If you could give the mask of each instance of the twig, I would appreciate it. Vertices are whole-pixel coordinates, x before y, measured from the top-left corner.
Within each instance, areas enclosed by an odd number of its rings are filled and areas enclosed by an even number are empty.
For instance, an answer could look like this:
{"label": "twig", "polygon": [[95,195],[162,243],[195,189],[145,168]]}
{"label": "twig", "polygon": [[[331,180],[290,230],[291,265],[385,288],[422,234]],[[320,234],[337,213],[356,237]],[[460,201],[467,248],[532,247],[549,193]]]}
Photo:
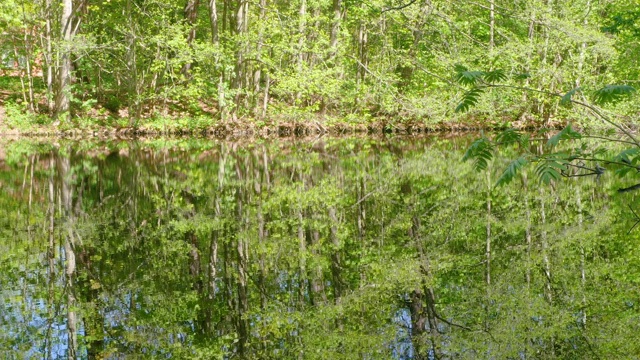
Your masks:
{"label": "twig", "polygon": [[619,192],[617,193],[622,193],[632,191],[640,188],[640,184],[635,184],[635,185],[625,188],[621,188],[617,190]]}
{"label": "twig", "polygon": [[[594,106],[587,103],[572,99],[568,101],[580,105],[592,111],[599,118],[603,121],[616,128],[625,134],[631,140],[633,144],[640,148],[640,142],[631,132],[620,125],[615,123],[604,114],[600,110]],[[562,98],[565,95],[547,91],[518,86],[499,84],[482,83],[487,87],[506,88],[518,89],[524,91],[535,92],[558,97]]]}
{"label": "twig", "polygon": [[[634,224],[629,230],[627,234],[628,236],[632,230],[640,223],[640,218],[637,213],[633,210],[629,204],[628,206],[636,218],[637,220]],[[637,184],[636,186],[638,186]]]}
{"label": "twig", "polygon": [[416,2],[418,0],[411,0],[409,3],[395,7],[389,7],[382,10],[381,9],[381,14],[386,12],[388,11],[401,10],[410,6]]}

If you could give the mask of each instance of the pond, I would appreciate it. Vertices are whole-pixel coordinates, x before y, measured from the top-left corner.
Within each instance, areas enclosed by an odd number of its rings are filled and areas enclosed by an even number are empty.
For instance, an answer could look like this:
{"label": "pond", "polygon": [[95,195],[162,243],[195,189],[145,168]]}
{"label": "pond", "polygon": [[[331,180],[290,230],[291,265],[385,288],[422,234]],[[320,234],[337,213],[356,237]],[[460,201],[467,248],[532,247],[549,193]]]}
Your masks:
{"label": "pond", "polygon": [[640,354],[640,230],[634,228],[635,194],[614,192],[622,181],[607,173],[599,179],[587,177],[540,184],[532,169],[504,187],[493,186],[509,160],[509,151],[480,173],[460,159],[473,136],[457,138],[320,138],[240,142],[206,139],[158,139],[131,141],[38,141],[2,139],[0,150],[0,300],[0,355],[6,359],[381,359],[600,359],[629,358]]}

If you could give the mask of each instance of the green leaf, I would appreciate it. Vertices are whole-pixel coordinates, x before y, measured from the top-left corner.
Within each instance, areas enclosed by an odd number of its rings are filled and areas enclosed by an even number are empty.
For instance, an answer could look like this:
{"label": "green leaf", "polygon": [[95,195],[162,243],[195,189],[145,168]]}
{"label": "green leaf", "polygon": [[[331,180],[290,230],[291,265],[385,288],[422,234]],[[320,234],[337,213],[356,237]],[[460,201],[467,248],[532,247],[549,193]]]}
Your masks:
{"label": "green leaf", "polygon": [[507,77],[503,70],[499,69],[493,71],[487,72],[484,73],[484,79],[489,83],[493,83],[506,80],[508,78]]}
{"label": "green leaf", "polygon": [[637,165],[639,159],[640,149],[636,148],[630,148],[624,150],[614,157],[612,161],[625,164],[625,165],[620,164],[621,167],[615,172],[619,177],[623,177],[633,170],[638,171]]}
{"label": "green leaf", "polygon": [[549,184],[552,180],[556,180],[560,179],[562,170],[566,170],[566,166],[555,160],[547,159],[542,161],[537,168],[536,173],[538,177],[542,183]]}
{"label": "green leaf", "polygon": [[530,136],[525,134],[526,135],[521,135],[520,138],[519,143],[521,147],[527,151],[530,147]]}
{"label": "green leaf", "polygon": [[454,67],[455,72],[458,73],[466,71],[468,71],[468,68],[460,64],[455,64]]}
{"label": "green leaf", "polygon": [[455,80],[459,83],[463,85],[475,85],[477,81],[483,77],[485,73],[481,71],[470,71],[465,67],[461,65],[455,65]]}
{"label": "green leaf", "polygon": [[580,90],[580,87],[576,87],[568,92],[562,97],[560,101],[560,105],[567,107],[571,106],[572,102],[572,97],[576,92]]}
{"label": "green leaf", "polygon": [[473,160],[474,162],[474,170],[479,171],[485,170],[488,166],[488,162],[492,160],[493,156],[493,146],[487,138],[483,137],[474,141],[465,153],[462,160],[464,161]]}
{"label": "green leaf", "polygon": [[599,105],[603,105],[609,103],[614,103],[621,100],[626,96],[632,95],[637,90],[633,87],[628,85],[608,85],[598,90],[594,93],[593,98],[594,103]]}
{"label": "green leaf", "polygon": [[640,153],[640,149],[633,147],[635,148],[630,148],[624,150],[614,157],[613,161],[627,163],[627,164],[631,164],[632,163],[632,159],[635,159],[638,154]]}
{"label": "green leaf", "polygon": [[529,162],[523,155],[521,157],[511,162],[504,171],[503,173],[497,181],[495,186],[501,186],[507,184],[512,181],[517,174],[519,170],[525,166]]}
{"label": "green leaf", "polygon": [[484,93],[484,88],[475,87],[470,90],[466,92],[458,105],[455,110],[455,112],[465,112],[469,110],[473,106],[477,105],[480,96]]}
{"label": "green leaf", "polygon": [[512,128],[504,131],[500,133],[496,136],[496,142],[502,145],[509,145],[522,142],[521,141],[521,134],[514,129]]}
{"label": "green leaf", "polygon": [[514,79],[517,80],[523,80],[527,79],[531,77],[531,75],[527,73],[523,73],[515,75]]}
{"label": "green leaf", "polygon": [[582,138],[581,134],[573,130],[569,123],[565,128],[553,136],[549,139],[546,145],[548,148],[552,148],[558,145],[560,141],[564,140],[577,139]]}

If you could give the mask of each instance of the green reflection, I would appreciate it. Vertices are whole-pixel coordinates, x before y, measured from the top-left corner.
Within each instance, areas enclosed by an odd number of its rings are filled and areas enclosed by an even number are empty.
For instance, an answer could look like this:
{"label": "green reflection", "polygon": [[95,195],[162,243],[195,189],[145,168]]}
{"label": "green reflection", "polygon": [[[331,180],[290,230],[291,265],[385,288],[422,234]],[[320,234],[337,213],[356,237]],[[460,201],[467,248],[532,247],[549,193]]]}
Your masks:
{"label": "green reflection", "polygon": [[638,230],[627,234],[634,222],[634,194],[614,194],[615,178],[561,180],[551,186],[539,185],[534,174],[526,174],[504,188],[492,186],[510,157],[495,160],[484,173],[473,172],[471,165],[460,161],[469,139],[319,139],[305,142],[240,144],[207,140],[157,140],[145,142],[41,144],[21,141],[4,144],[1,161],[0,234],[0,354],[6,359],[43,358],[118,359],[122,358],[369,359],[521,358],[556,359],[623,358],[640,353],[638,299],[640,264]]}

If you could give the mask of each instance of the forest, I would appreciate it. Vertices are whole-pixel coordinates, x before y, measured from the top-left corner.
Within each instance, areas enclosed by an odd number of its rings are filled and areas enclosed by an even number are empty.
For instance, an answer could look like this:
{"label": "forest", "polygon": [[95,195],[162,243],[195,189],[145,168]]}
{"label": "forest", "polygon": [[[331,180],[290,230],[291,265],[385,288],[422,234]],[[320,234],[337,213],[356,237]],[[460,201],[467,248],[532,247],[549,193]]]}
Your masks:
{"label": "forest", "polygon": [[640,140],[638,136],[640,53],[640,3],[636,0],[364,0],[0,0],[0,359],[345,359],[441,360],[450,359],[627,359],[638,358],[640,325]]}
{"label": "forest", "polygon": [[[585,109],[560,106],[558,97],[571,92],[574,97],[589,100],[604,86],[637,86],[640,67],[640,8],[637,0],[581,0],[573,1],[535,0],[480,0],[476,1],[400,0],[254,0],[171,0],[4,0],[0,6],[0,54],[1,58],[0,99],[4,128],[31,129],[53,125],[65,129],[99,127],[198,130],[220,125],[261,127],[280,124],[301,124],[320,129],[337,124],[365,127],[471,128],[560,126],[572,121],[587,127],[597,122]],[[464,77],[480,73],[495,74],[487,83],[495,84],[466,111],[455,111],[468,92]],[[628,123],[639,113],[637,101],[623,99],[609,110]]]}

